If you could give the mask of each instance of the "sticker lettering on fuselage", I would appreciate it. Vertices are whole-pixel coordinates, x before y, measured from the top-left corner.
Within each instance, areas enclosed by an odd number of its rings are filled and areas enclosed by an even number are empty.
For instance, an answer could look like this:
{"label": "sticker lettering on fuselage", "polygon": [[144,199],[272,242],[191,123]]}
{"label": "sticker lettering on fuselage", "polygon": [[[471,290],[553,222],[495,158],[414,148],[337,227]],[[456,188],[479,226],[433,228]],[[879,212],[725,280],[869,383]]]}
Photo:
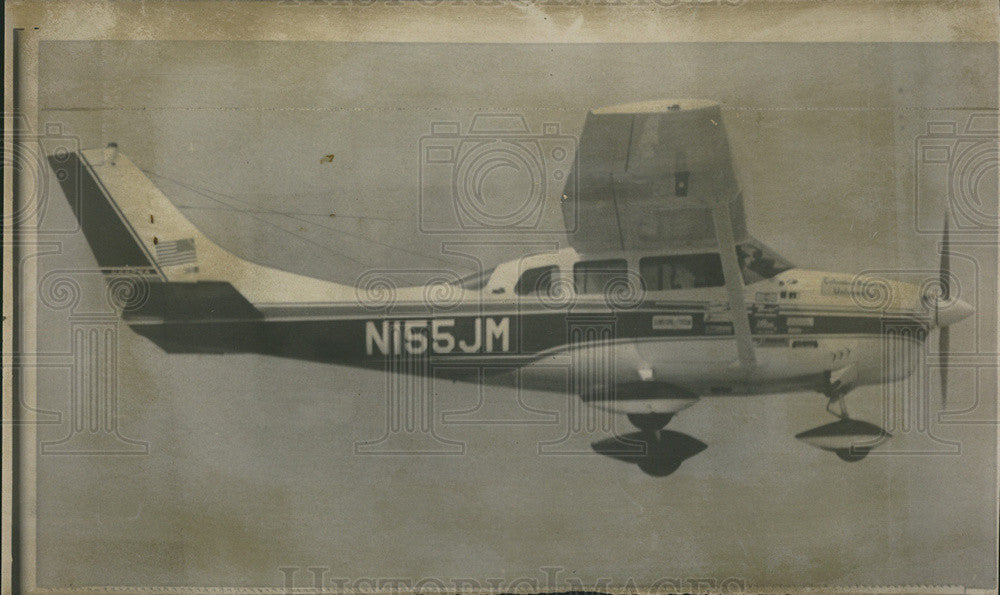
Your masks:
{"label": "sticker lettering on fuselage", "polygon": [[690,315],[656,315],[652,317],[652,326],[653,330],[667,330],[671,331],[682,330],[691,330],[693,327],[693,317]]}
{"label": "sticker lettering on fuselage", "polygon": [[863,296],[864,291],[863,286],[852,280],[843,279],[835,277],[824,277],[821,282],[820,295],[826,295],[842,297],[856,297]]}

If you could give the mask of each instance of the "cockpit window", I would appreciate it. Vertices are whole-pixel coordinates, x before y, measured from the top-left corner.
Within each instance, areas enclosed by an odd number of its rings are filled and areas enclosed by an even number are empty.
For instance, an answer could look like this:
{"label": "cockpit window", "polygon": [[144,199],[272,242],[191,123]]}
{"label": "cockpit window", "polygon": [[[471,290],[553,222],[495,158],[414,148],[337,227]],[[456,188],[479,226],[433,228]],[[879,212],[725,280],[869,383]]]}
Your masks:
{"label": "cockpit window", "polygon": [[488,282],[493,273],[496,268],[491,268],[484,271],[472,274],[462,278],[456,283],[464,289],[475,291],[482,290]]}
{"label": "cockpit window", "polygon": [[574,264],[574,286],[577,293],[586,294],[603,293],[615,283],[620,283],[623,279],[627,284],[628,278],[628,267],[626,259],[607,259],[609,260],[583,261]]}
{"label": "cockpit window", "polygon": [[748,285],[762,280],[771,278],[780,273],[793,268],[791,264],[783,259],[766,246],[755,240],[736,245],[737,255],[744,281]]}
{"label": "cockpit window", "polygon": [[640,274],[645,288],[650,291],[712,287],[720,287],[725,285],[720,255],[715,253],[645,257],[640,259]]}
{"label": "cockpit window", "polygon": [[546,266],[529,269],[523,273],[515,286],[515,293],[519,295],[536,294],[545,294],[549,293],[555,276],[558,271],[558,267],[554,265]]}

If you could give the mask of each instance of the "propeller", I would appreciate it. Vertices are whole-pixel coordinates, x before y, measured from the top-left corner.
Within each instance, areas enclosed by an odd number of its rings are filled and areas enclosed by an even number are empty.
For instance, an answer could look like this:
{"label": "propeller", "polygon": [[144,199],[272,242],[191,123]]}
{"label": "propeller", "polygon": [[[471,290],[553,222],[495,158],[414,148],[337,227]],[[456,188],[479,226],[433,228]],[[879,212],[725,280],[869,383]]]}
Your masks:
{"label": "propeller", "polygon": [[941,253],[939,271],[940,295],[935,302],[935,324],[938,328],[938,350],[942,405],[947,406],[947,390],[950,336],[950,326],[939,326],[939,311],[941,302],[949,300],[951,296],[950,279],[950,261],[949,228],[948,216],[946,211],[944,218],[944,224],[940,251]]}

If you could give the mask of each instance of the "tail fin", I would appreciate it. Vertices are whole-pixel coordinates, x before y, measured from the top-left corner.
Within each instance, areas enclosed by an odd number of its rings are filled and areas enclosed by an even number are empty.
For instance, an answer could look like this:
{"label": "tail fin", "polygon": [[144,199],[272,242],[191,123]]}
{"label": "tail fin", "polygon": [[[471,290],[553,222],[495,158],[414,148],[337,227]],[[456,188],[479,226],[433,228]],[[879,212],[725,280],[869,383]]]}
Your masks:
{"label": "tail fin", "polygon": [[68,155],[54,155],[49,158],[91,249],[102,268],[126,268],[149,269],[164,281],[178,281],[198,271],[198,247],[208,241],[125,155],[119,153],[116,145],[112,144],[105,149],[86,150]]}
{"label": "tail fin", "polygon": [[98,179],[82,153],[54,154],[48,158],[51,165],[100,267],[105,268],[128,268],[157,272],[153,257],[140,240],[136,232],[105,193]]}
{"label": "tail fin", "polygon": [[259,265],[242,259],[215,244],[181,213],[137,166],[111,143],[107,148],[84,150],[78,153],[54,155],[49,158],[92,250],[102,268],[128,268],[154,275],[164,282],[197,282],[228,283],[250,303],[325,302],[349,300],[354,297],[354,288]]}

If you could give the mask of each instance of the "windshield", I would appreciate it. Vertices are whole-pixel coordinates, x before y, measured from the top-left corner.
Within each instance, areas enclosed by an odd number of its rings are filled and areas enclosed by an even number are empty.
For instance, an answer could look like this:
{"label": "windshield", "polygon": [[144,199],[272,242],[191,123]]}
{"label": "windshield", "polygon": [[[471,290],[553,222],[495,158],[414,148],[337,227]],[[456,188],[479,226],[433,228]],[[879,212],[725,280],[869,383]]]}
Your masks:
{"label": "windshield", "polygon": [[481,290],[487,284],[495,269],[495,267],[487,270],[469,275],[460,279],[456,284],[467,290]]}
{"label": "windshield", "polygon": [[765,245],[756,240],[751,240],[735,246],[745,285],[749,285],[759,281],[771,278],[794,267],[794,266]]}

